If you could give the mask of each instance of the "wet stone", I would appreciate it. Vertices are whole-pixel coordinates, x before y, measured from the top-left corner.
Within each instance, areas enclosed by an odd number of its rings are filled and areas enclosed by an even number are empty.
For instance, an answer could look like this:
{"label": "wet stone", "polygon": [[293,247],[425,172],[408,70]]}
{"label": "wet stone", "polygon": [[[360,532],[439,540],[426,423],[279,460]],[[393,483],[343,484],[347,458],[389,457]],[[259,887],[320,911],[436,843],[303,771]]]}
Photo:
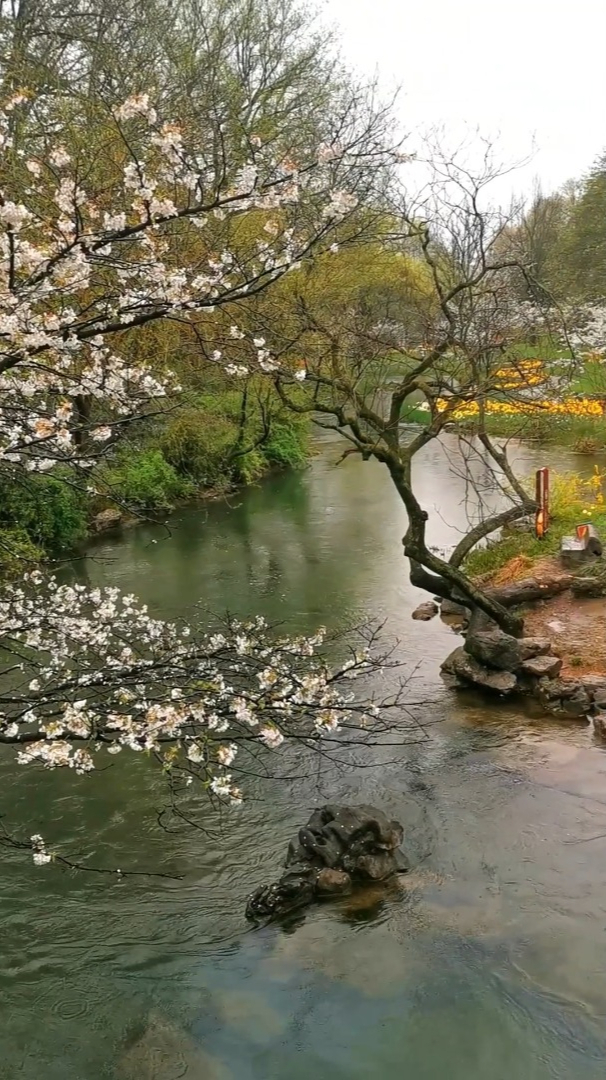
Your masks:
{"label": "wet stone", "polygon": [[548,655],[551,651],[551,643],[549,639],[545,638],[523,638],[518,641],[522,662],[535,657]]}
{"label": "wet stone", "polygon": [[438,607],[436,603],[432,601],[420,604],[412,613],[412,619],[420,621],[429,621],[435,617],[438,613]]}
{"label": "wet stone", "polygon": [[562,661],[559,657],[545,655],[541,656],[540,655],[524,661],[521,666],[522,673],[539,679],[545,677],[550,678],[554,678],[558,676],[562,667]]}
{"label": "wet stone", "polygon": [[506,695],[511,693],[517,687],[517,679],[513,672],[490,670],[479,662],[462,648],[449,658],[452,662],[451,673],[465,682],[496,693]]}

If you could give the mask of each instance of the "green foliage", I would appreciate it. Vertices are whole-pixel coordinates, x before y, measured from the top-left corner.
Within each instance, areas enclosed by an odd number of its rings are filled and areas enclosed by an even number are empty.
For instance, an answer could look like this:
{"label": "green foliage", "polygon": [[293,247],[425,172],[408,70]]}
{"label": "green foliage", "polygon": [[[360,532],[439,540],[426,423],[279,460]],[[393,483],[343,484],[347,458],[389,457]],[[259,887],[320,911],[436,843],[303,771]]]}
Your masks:
{"label": "green foliage", "polygon": [[160,447],[165,458],[179,474],[204,487],[226,486],[232,483],[251,483],[273,466],[297,468],[305,464],[307,453],[308,421],[285,411],[276,396],[265,389],[261,404],[252,387],[243,401],[243,391],[225,389],[197,396],[194,404],[176,415],[167,425],[160,439]]}
{"label": "green foliage", "polygon": [[177,415],[168,425],[161,437],[160,446],[165,459],[181,476],[188,477],[202,485],[210,487],[225,481],[228,461],[237,433],[235,426],[228,418],[214,415],[210,412],[198,409],[190,408]]}
{"label": "green foliage", "polygon": [[30,543],[48,555],[72,548],[86,535],[86,497],[69,483],[69,477],[61,474],[53,475],[40,475],[32,474],[3,484],[3,495],[0,505],[0,529],[16,530],[18,536],[27,538]]}
{"label": "green foliage", "polygon": [[[570,447],[577,452],[592,454],[606,446],[606,423],[602,418],[554,416],[547,413],[529,416],[488,415],[485,422],[488,434],[499,437],[536,441]],[[472,429],[473,423],[463,425]]]}
{"label": "green foliage", "polygon": [[121,459],[116,465],[105,470],[102,482],[111,496],[139,509],[170,509],[178,499],[193,493],[193,485],[186,479],[178,475],[174,468],[165,458],[160,449],[147,449],[131,452],[128,456],[124,452]]}
{"label": "green foliage", "polygon": [[0,528],[0,578],[18,577],[28,570],[34,567],[43,559],[44,553],[40,548],[33,544],[26,532],[22,528],[17,527],[13,528]]}
{"label": "green foliage", "polygon": [[568,224],[561,241],[561,261],[569,292],[581,299],[600,300],[606,291],[606,158],[603,158],[582,185],[580,196],[572,206]]}
{"label": "green foliage", "polygon": [[234,458],[231,468],[231,475],[235,483],[249,484],[259,479],[267,470],[268,465],[261,448],[256,448],[246,453],[238,456]]}
{"label": "green foliage", "polygon": [[306,423],[297,422],[297,417],[291,417],[285,420],[276,420],[271,426],[269,437],[262,447],[263,455],[268,463],[282,467],[299,468],[304,466],[307,460],[308,444],[308,433]]}

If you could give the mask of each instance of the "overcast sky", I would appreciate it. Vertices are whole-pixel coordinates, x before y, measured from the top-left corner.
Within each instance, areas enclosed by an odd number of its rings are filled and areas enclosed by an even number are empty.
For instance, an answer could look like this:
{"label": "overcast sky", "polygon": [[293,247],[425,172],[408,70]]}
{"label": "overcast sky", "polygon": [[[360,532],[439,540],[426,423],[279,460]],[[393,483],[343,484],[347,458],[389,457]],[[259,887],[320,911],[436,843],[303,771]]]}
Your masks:
{"label": "overcast sky", "polygon": [[530,187],[535,175],[547,191],[583,174],[606,147],[606,0],[462,0],[325,0],[325,16],[340,27],[344,58],[357,69],[372,73],[376,69],[384,86],[401,85],[399,112],[414,145],[423,127],[444,123],[453,135],[467,125],[499,137],[502,160],[522,160],[536,146],[532,162],[506,183],[517,192]]}

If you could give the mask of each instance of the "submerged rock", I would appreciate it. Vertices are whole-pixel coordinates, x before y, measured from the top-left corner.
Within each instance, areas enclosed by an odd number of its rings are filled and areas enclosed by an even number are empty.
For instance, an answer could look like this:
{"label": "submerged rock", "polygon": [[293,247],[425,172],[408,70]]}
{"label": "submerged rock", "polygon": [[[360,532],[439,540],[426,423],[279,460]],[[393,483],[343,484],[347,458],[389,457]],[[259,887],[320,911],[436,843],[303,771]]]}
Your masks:
{"label": "submerged rock", "polygon": [[117,1064],[116,1077],[120,1080],[177,1080],[183,1076],[191,1080],[228,1080],[230,1074],[223,1065],[209,1056],[185,1031],[158,1012],[151,1011],[144,1029],[130,1040]]}

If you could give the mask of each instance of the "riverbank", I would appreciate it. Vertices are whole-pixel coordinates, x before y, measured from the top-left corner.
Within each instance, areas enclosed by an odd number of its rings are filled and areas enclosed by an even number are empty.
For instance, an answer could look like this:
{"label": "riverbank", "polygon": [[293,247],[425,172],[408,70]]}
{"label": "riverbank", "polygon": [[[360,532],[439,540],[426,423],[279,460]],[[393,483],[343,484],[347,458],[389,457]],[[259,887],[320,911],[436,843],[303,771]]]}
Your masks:
{"label": "riverbank", "polygon": [[0,577],[20,576],[25,568],[87,549],[86,544],[104,531],[113,531],[147,520],[162,520],[179,506],[225,497],[279,470],[301,468],[307,463],[310,451],[310,425],[307,419],[287,412],[275,398],[259,400],[253,386],[244,391],[218,388],[211,393],[188,398],[177,407],[172,401],[168,411],[133,428],[133,434],[114,451],[112,447],[85,476],[65,466],[44,474],[33,473],[5,484],[0,509]]}
{"label": "riverbank", "polygon": [[[438,410],[450,409],[449,428],[471,437],[478,433],[480,422],[484,431],[495,437],[553,444],[572,448],[575,452],[590,454],[606,449],[606,367],[602,359],[579,359],[533,356],[523,359],[515,356],[503,362],[503,367],[494,373],[490,387],[480,399],[463,397],[452,409],[452,398],[438,400]],[[428,404],[423,402],[410,404],[403,419],[410,423],[428,424],[430,417]]]}
{"label": "riverbank", "polygon": [[[589,475],[582,476],[578,473],[550,470],[550,506],[548,531],[544,538],[538,539],[535,534],[534,522],[529,519],[502,530],[498,537],[471,552],[464,564],[465,571],[480,581],[500,584],[516,574],[515,559],[523,571],[521,576],[527,576],[531,567],[548,557],[558,555],[562,536],[574,534],[577,525],[583,522],[591,522],[602,537],[606,539],[606,471],[596,463]],[[528,479],[528,491],[532,489],[532,479]]]}

